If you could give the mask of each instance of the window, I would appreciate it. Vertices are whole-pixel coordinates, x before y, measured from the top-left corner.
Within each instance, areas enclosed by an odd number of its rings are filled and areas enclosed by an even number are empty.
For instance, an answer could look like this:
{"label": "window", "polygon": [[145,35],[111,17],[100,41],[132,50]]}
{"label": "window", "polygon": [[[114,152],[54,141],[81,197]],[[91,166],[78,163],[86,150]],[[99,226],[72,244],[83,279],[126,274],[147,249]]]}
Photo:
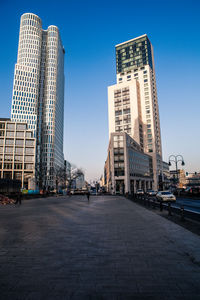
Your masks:
{"label": "window", "polygon": [[15,124],[12,124],[8,123],[7,125],[7,129],[14,130],[15,128]]}
{"label": "window", "polygon": [[13,153],[13,148],[11,147],[5,147],[5,153]]}
{"label": "window", "polygon": [[6,139],[6,145],[13,145],[14,144],[14,140],[12,139]]}
{"label": "window", "polygon": [[4,163],[4,169],[12,169],[12,163]]}
{"label": "window", "polygon": [[4,129],[5,127],[5,123],[1,123],[0,121],[0,129]]}
{"label": "window", "polygon": [[117,110],[119,111],[115,111],[115,116],[122,115],[122,110]]}
{"label": "window", "polygon": [[21,132],[16,132],[16,136],[19,137],[24,137],[24,132],[19,131]]}
{"label": "window", "polygon": [[21,170],[22,168],[22,164],[18,163],[15,163],[14,166],[15,169],[17,169]]}
{"label": "window", "polygon": [[24,140],[19,140],[17,138],[15,144],[18,146],[23,146],[24,144]]}
{"label": "window", "polygon": [[22,162],[23,160],[23,156],[15,155],[15,162]]}
{"label": "window", "polygon": [[34,141],[32,140],[26,140],[26,146],[34,146]]}
{"label": "window", "polygon": [[130,112],[130,108],[126,108],[128,109],[123,109],[123,114],[129,114]]}
{"label": "window", "polygon": [[20,130],[25,130],[26,129],[26,125],[24,124],[17,124],[17,129]]}

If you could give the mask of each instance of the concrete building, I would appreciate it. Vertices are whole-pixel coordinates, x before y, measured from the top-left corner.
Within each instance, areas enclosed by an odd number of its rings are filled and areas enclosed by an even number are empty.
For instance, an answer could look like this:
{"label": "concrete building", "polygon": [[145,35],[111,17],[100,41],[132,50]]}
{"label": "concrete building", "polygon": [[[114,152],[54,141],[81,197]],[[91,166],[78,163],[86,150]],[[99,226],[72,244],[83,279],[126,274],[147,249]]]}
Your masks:
{"label": "concrete building", "polygon": [[78,189],[83,189],[85,186],[85,181],[84,174],[82,174],[78,176],[75,180],[75,188]]}
{"label": "concrete building", "polygon": [[162,173],[162,156],[161,141],[160,126],[157,95],[153,52],[153,48],[146,34],[141,36],[120,44],[116,45],[116,62],[117,84],[108,87],[108,99],[109,121],[109,135],[113,132],[126,132],[140,145],[142,150],[152,156],[153,160],[154,182],[153,186],[156,190],[158,187],[158,181],[159,177]]}
{"label": "concrete building", "polygon": [[29,179],[34,179],[35,173],[35,146],[36,142],[31,130],[28,130],[26,123],[18,122],[14,122],[9,119],[5,119],[1,118],[0,121],[0,178],[4,178],[20,180],[22,188],[28,188]]}
{"label": "concrete building", "polygon": [[170,185],[170,176],[169,163],[163,161],[163,172],[161,176],[160,174],[160,183],[159,185],[161,190],[168,189]]}
{"label": "concrete building", "polygon": [[182,169],[178,169],[177,171],[175,170],[170,170],[170,178],[171,184],[175,185],[179,188],[181,188],[185,186],[186,184],[186,180],[185,171]]}
{"label": "concrete building", "polygon": [[36,139],[36,173],[39,185],[48,186],[55,186],[55,182],[54,173],[56,168],[64,167],[63,144],[63,127],[64,105],[64,56],[65,52],[63,47],[58,28],[52,25],[46,30],[42,30],[42,21],[37,15],[30,13],[26,13],[21,16],[18,51],[17,62],[15,66],[13,89],[11,117],[12,121],[20,122],[28,124],[28,129],[33,130],[33,134]]}
{"label": "concrete building", "polygon": [[186,178],[185,176],[186,185],[193,187],[200,187],[200,172],[198,173],[199,172],[190,173],[186,172]]}
{"label": "concrete building", "polygon": [[108,150],[108,155],[107,159],[105,163],[104,174],[105,185],[108,192],[114,193],[118,193],[122,194],[127,193],[131,194],[135,193],[137,189],[142,189],[145,191],[152,188],[153,182],[153,172],[152,157],[148,155],[143,152],[140,145],[125,132],[119,133],[111,133],[109,145]]}

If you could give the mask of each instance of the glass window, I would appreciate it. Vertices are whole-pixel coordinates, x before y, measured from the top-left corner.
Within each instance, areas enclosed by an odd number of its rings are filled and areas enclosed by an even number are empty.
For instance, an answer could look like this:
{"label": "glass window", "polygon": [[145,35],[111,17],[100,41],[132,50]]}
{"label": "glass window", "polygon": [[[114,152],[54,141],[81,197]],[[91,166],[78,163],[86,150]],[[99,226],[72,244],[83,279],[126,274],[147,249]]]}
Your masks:
{"label": "glass window", "polygon": [[15,151],[15,153],[19,154],[23,154],[23,148],[16,148]]}
{"label": "glass window", "polygon": [[19,137],[24,137],[24,132],[19,131],[21,132],[16,132],[16,136]]}
{"label": "glass window", "polygon": [[13,156],[11,155],[5,155],[5,160],[8,161],[12,161],[13,160]]}
{"label": "glass window", "polygon": [[13,148],[11,147],[5,147],[5,153],[13,153]]}
{"label": "glass window", "polygon": [[5,123],[0,122],[0,129],[4,129],[5,127]]}
{"label": "glass window", "polygon": [[34,154],[34,149],[32,148],[26,148],[25,151],[26,154]]}
{"label": "glass window", "polygon": [[32,136],[32,132],[26,132],[26,137],[31,138]]}
{"label": "glass window", "polygon": [[16,129],[15,128],[15,124],[12,124],[8,123],[7,125],[7,129],[12,130]]}
{"label": "glass window", "polygon": [[6,139],[6,145],[13,145],[14,144],[14,140],[12,139]]}
{"label": "glass window", "polygon": [[22,162],[23,160],[23,156],[15,155],[15,162]]}
{"label": "glass window", "polygon": [[24,144],[24,140],[18,139],[17,138],[15,144],[18,146],[23,146]]}
{"label": "glass window", "polygon": [[6,136],[9,137],[14,137],[14,131],[7,131]]}
{"label": "glass window", "polygon": [[25,130],[26,129],[26,125],[24,124],[17,124],[17,129],[20,130]]}

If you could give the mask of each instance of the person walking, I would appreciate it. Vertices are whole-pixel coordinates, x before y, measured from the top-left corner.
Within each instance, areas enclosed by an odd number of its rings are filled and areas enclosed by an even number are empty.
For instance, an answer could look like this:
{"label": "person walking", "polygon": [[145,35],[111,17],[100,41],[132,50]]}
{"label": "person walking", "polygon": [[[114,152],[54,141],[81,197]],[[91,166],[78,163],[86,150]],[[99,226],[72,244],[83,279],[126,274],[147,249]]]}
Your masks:
{"label": "person walking", "polygon": [[89,189],[87,193],[86,195],[87,195],[88,202],[89,204],[90,194]]}
{"label": "person walking", "polygon": [[17,204],[21,205],[21,195],[20,191],[17,195],[15,204]]}

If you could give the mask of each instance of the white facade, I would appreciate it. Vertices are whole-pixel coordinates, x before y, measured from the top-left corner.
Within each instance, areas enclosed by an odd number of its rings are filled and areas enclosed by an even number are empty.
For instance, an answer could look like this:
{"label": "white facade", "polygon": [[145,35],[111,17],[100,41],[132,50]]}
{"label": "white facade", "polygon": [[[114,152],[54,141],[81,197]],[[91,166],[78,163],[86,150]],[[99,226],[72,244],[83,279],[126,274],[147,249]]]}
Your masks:
{"label": "white facade", "polygon": [[125,193],[132,194],[136,193],[136,190],[141,188],[145,191],[152,188],[153,174],[152,157],[144,153],[141,149],[140,145],[132,138],[124,132],[120,133],[111,133],[110,138],[108,150],[108,156],[105,164],[104,173],[105,185],[108,192],[124,194]]}
{"label": "white facade", "polygon": [[160,126],[157,95],[153,51],[152,46],[146,34],[142,36],[123,43],[116,46],[117,76],[117,84],[108,87],[109,126],[109,135],[113,132],[119,132],[126,131],[133,139],[139,143],[143,151],[151,155],[153,159],[154,183],[154,189],[157,189],[158,181],[158,177],[162,172],[162,156],[161,141]]}
{"label": "white facade", "polygon": [[43,30],[41,19],[37,16],[31,13],[22,14],[20,25],[19,41],[17,62],[15,66],[11,118],[13,121],[22,122],[27,122],[29,129],[33,130],[33,134],[37,141],[36,152],[36,175],[38,174],[40,185],[42,180],[42,186],[53,186],[55,182],[54,173],[56,168],[64,167],[63,144],[63,127],[64,105],[64,51],[58,28],[55,26],[49,26],[47,30]]}

